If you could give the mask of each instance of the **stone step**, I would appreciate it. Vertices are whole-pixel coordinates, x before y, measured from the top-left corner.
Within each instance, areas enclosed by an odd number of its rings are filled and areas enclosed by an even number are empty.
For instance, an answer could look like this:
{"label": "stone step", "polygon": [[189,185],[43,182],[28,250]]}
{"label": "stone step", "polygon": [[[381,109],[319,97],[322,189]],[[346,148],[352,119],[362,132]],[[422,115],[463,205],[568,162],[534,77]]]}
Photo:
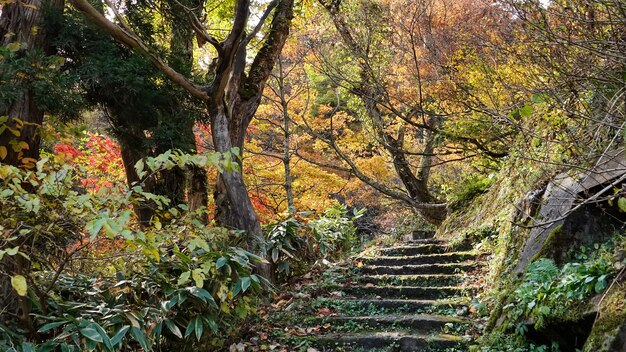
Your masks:
{"label": "stone step", "polygon": [[455,252],[451,253],[430,254],[411,256],[383,256],[371,258],[357,258],[355,259],[367,265],[384,266],[397,266],[410,265],[433,264],[456,263],[475,259],[479,255],[475,252]]}
{"label": "stone step", "polygon": [[408,314],[404,315],[396,314],[388,315],[376,315],[354,316],[331,316],[319,319],[324,323],[330,323],[332,327],[340,329],[342,325],[349,324],[352,329],[356,326],[368,329],[372,329],[383,330],[389,328],[408,331],[417,331],[425,333],[443,329],[447,325],[465,325],[469,323],[467,320],[441,315],[421,314]]}
{"label": "stone step", "polygon": [[445,241],[444,241],[437,239],[431,238],[427,238],[429,239],[406,239],[401,242],[408,246],[422,245],[429,244],[445,244]]}
{"label": "stone step", "polygon": [[458,299],[424,300],[414,299],[390,299],[386,298],[376,299],[339,299],[321,298],[316,301],[316,306],[326,307],[335,310],[340,314],[376,314],[380,312],[391,311],[413,312],[434,311],[438,309],[452,309],[457,310],[468,303],[468,298]]}
{"label": "stone step", "polygon": [[435,234],[435,231],[415,231],[410,234],[403,236],[404,241],[417,240],[422,240],[433,239]]}
{"label": "stone step", "polygon": [[438,274],[455,274],[473,270],[476,266],[476,263],[470,262],[466,262],[462,263],[433,264],[413,265],[391,266],[384,265],[382,266],[370,265],[365,265],[359,269],[360,273],[364,275],[415,275]]}
{"label": "stone step", "polygon": [[425,254],[444,253],[449,251],[450,247],[444,244],[419,244],[417,245],[406,245],[400,246],[381,249],[377,252],[382,255],[387,256],[410,256],[414,255]]}
{"label": "stone step", "polygon": [[394,332],[375,332],[371,333],[330,334],[321,336],[317,338],[317,342],[324,347],[323,351],[332,351],[340,347],[349,347],[367,351],[375,349],[385,349],[385,351],[401,352],[430,351],[439,350],[449,348],[460,348],[465,342],[461,337],[450,335],[429,335],[413,334]]}
{"label": "stone step", "polygon": [[460,295],[468,291],[466,288],[454,287],[444,286],[446,287],[423,287],[401,286],[377,286],[352,286],[340,288],[345,294],[358,297],[370,297],[393,298],[435,299],[446,298]]}
{"label": "stone step", "polygon": [[404,286],[414,286],[418,287],[429,286],[433,287],[442,286],[454,286],[460,284],[464,279],[463,275],[443,274],[437,275],[364,275],[356,278],[353,280],[362,283],[372,283],[377,285]]}

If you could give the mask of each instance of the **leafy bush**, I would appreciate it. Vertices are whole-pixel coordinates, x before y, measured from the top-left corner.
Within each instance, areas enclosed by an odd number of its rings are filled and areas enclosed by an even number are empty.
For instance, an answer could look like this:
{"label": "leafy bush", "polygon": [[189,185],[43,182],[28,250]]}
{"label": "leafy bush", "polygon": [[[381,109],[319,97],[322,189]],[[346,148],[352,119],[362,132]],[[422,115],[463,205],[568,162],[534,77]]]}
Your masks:
{"label": "leafy bush", "polygon": [[304,235],[298,232],[304,229],[304,224],[297,218],[291,216],[284,220],[266,227],[267,232],[266,239],[266,248],[268,256],[279,272],[287,276],[290,274],[292,261],[297,261],[297,257],[303,258],[303,253],[298,252],[308,245],[307,241]]}
{"label": "leafy bush", "polygon": [[[523,281],[517,289],[511,303],[503,307],[513,321],[518,321],[522,318],[530,318],[534,320],[536,329],[544,326],[547,321],[558,318],[567,318],[569,312],[586,297],[603,292],[607,287],[609,278],[615,273],[612,264],[604,259],[596,258],[584,263],[567,263],[560,270],[551,259],[542,258],[529,265]],[[525,325],[518,325],[516,329],[524,329]]]}
{"label": "leafy bush", "polygon": [[474,176],[467,179],[463,182],[459,182],[459,188],[451,198],[452,204],[452,208],[459,209],[468,204],[471,200],[480,195],[486,192],[489,187],[493,184],[494,180],[492,177],[486,177]]}
{"label": "leafy bush", "polygon": [[[533,321],[536,329],[540,329],[550,322],[574,320],[580,319],[584,310],[586,299],[592,295],[602,293],[607,287],[611,279],[615,274],[615,269],[611,256],[613,246],[610,242],[602,246],[595,246],[598,250],[592,255],[586,254],[585,248],[580,249],[583,254],[574,256],[581,261],[567,263],[559,268],[552,259],[543,258],[536,260],[527,267],[524,277],[508,300],[502,311],[503,324],[497,329],[482,337],[480,345],[476,350],[484,352],[558,351],[558,346],[538,346],[528,343],[525,338],[528,321]],[[503,333],[507,335],[506,339],[502,340]]]}
{"label": "leafy bush", "polygon": [[288,214],[287,218],[276,223],[266,226],[266,244],[267,256],[276,267],[278,272],[283,275],[289,276],[295,266],[301,271],[306,270],[311,263],[320,258],[336,257],[352,248],[359,243],[355,221],[365,213],[365,209],[355,210],[350,216],[346,205],[335,204],[324,212],[322,216],[316,219],[307,218],[311,213]]}
{"label": "leafy bush", "polygon": [[341,252],[351,249],[354,245],[359,243],[356,233],[356,228],[353,222],[365,213],[366,209],[355,210],[350,215],[346,205],[335,204],[330,208],[325,211],[323,216],[316,220],[311,221],[309,225],[313,231],[316,241],[317,247],[323,258],[331,258]]}
{"label": "leafy bush", "polygon": [[[257,296],[267,286],[265,281],[253,273],[254,265],[265,260],[231,244],[238,241],[237,235],[225,229],[208,227],[201,220],[203,209],[192,212],[183,205],[172,205],[168,198],[142,191],[140,183],[128,188],[124,183],[115,183],[109,187],[85,188],[81,181],[89,177],[89,171],[75,165],[71,166],[53,158],[45,158],[36,163],[33,169],[22,169],[0,163],[0,288],[5,294],[1,297],[3,309],[0,313],[0,351],[113,351],[142,349],[146,351],[195,350],[201,346],[219,346],[243,318],[255,309]],[[233,167],[230,154],[188,155],[174,151],[140,162],[136,168],[142,177],[159,170],[190,164],[228,169]],[[141,203],[154,206],[155,215],[147,226],[138,224],[130,205]]]}

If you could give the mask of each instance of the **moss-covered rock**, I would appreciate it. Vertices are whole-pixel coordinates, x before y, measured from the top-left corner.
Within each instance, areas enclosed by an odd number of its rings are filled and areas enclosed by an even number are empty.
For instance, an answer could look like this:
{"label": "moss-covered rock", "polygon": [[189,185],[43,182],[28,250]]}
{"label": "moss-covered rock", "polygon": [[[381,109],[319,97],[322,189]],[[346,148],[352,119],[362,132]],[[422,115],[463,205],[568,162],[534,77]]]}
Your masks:
{"label": "moss-covered rock", "polygon": [[611,289],[602,300],[599,307],[597,319],[594,324],[590,335],[584,347],[583,351],[588,352],[619,352],[626,351],[626,288],[624,288],[624,276],[621,283],[613,285]]}

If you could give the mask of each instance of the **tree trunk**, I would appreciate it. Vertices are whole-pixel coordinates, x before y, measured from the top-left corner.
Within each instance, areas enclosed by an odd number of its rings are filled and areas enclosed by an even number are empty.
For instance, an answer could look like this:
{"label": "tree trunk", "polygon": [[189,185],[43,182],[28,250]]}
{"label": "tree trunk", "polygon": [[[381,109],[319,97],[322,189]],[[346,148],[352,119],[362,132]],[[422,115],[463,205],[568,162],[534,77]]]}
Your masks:
{"label": "tree trunk", "polygon": [[[225,217],[219,220],[233,222],[226,224],[222,223],[220,225],[243,230],[248,234],[248,245],[251,250],[257,248],[264,254],[264,238],[259,219],[249,196],[244,182],[242,173],[235,170],[230,171],[225,170],[219,175],[218,186],[221,192],[216,194],[221,203],[216,205],[216,218],[219,210],[221,215]],[[211,125],[213,141],[216,151],[223,153],[230,151],[233,147],[228,127],[228,120],[226,106],[220,105],[211,117]],[[259,265],[258,270],[260,275],[270,280],[272,279],[273,275],[270,265]]]}
{"label": "tree trunk", "polygon": [[[0,19],[0,46],[18,43],[24,47],[18,52],[20,56],[31,50],[39,50],[51,56],[55,50],[49,44],[49,35],[43,29],[41,7],[45,5],[52,9],[62,11],[64,0],[26,0],[7,3],[2,8],[2,13]],[[0,136],[0,146],[6,147],[7,155],[1,162],[9,164],[19,166],[24,158],[38,159],[40,146],[39,126],[42,124],[44,112],[36,106],[34,92],[30,89],[26,88],[18,94],[17,100],[10,102],[0,102],[0,116],[8,116],[7,126],[13,129],[19,129],[19,123],[13,119],[19,119],[25,123],[20,133],[17,137],[7,129]],[[29,145],[29,149],[16,151],[10,145],[24,141]],[[15,86],[19,88],[24,82],[27,86],[26,78],[15,78]]]}
{"label": "tree trunk", "polygon": [[291,156],[290,133],[290,120],[288,114],[288,112],[284,111],[284,117],[283,126],[284,130],[283,153],[284,177],[284,188],[286,193],[287,203],[287,209],[289,213],[295,212],[294,199],[292,185],[291,167],[290,160]]}
{"label": "tree trunk", "polygon": [[[149,155],[149,150],[143,150],[142,147],[145,137],[139,136],[135,133],[128,132],[129,128],[125,128],[126,132],[117,134],[118,141],[120,142],[120,150],[128,185],[132,188],[132,185],[141,181],[134,167],[137,162]],[[148,225],[154,213],[149,204],[143,203],[133,205],[134,210],[139,222],[142,226]],[[154,185],[153,178],[144,180],[143,190],[149,192],[154,192]]]}

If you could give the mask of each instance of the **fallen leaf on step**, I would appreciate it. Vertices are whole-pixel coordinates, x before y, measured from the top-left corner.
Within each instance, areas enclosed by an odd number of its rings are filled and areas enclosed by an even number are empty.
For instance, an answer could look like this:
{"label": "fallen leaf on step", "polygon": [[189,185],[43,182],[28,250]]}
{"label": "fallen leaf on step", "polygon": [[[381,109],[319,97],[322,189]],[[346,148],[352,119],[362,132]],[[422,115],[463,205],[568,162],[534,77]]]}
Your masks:
{"label": "fallen leaf on step", "polygon": [[376,285],[373,283],[368,283],[364,286],[367,287],[372,287]]}
{"label": "fallen leaf on step", "polygon": [[321,308],[317,311],[317,315],[323,317],[328,316],[334,313],[328,308]]}

